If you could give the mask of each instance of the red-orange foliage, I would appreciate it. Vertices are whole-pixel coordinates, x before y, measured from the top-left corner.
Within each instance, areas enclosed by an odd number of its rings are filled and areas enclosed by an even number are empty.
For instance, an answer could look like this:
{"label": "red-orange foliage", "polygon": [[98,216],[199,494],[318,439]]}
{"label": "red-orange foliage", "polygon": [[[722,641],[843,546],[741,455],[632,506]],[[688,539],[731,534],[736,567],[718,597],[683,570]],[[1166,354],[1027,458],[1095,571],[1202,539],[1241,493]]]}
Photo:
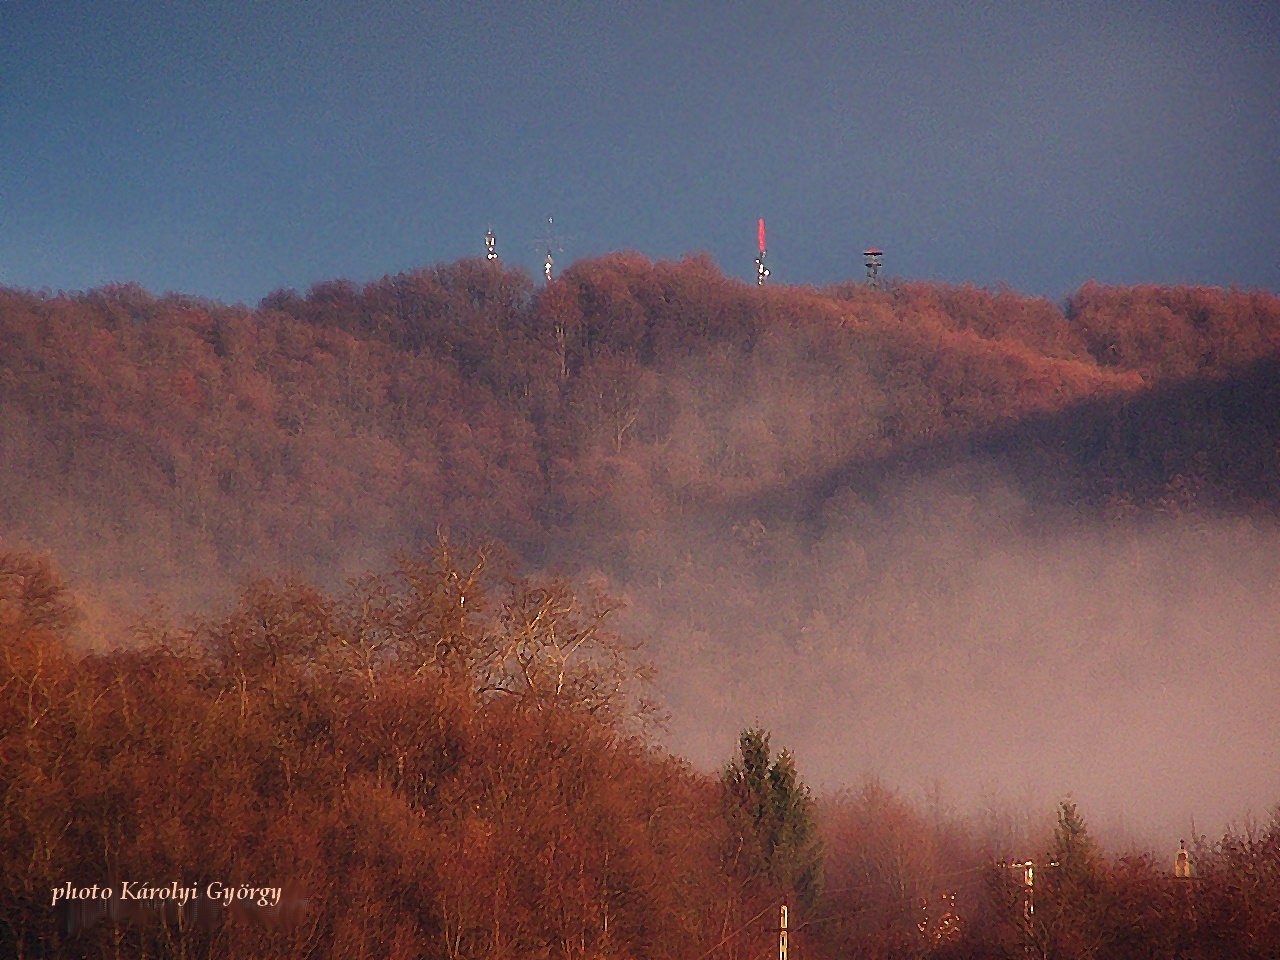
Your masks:
{"label": "red-orange foliage", "polygon": [[[633,253],[577,263],[542,293],[523,274],[471,259],[359,285],[338,281],[267,297],[256,312],[118,285],[71,297],[0,291],[0,533],[50,548],[110,604],[143,591],[159,592],[187,606],[205,605],[254,570],[300,569],[330,587],[398,547],[420,548],[440,528],[499,537],[526,556],[581,562],[565,541],[600,544],[606,558],[655,519],[823,482],[833,471],[1050,415],[1063,419],[1079,402],[1132,397],[1144,382],[1226,373],[1272,354],[1280,340],[1280,304],[1270,294],[1179,288],[1081,288],[1064,313],[1048,301],[1001,291],[919,284],[758,290],[722,276],[706,257],[654,264]],[[1114,501],[1117,486],[1136,502],[1160,507],[1177,470],[1153,476],[1151,462],[1095,464],[1085,450],[1066,466],[1100,506]],[[1229,474],[1215,479],[1227,497],[1258,482],[1240,458],[1257,444],[1241,437]],[[1063,468],[1061,441],[1033,433],[1020,443],[1030,460]],[[1179,443],[1165,426],[1144,443]]]}
{"label": "red-orange foliage", "polygon": [[[576,264],[543,291],[520,273],[470,259],[361,284],[339,281],[269,296],[254,311],[120,286],[56,297],[0,289],[0,536],[51,550],[89,593],[87,639],[102,647],[104,621],[148,592],[205,613],[246,576],[298,571],[294,578],[250,580],[235,611],[188,635],[156,620],[145,648],[83,659],[70,649],[71,609],[46,566],[10,558],[0,572],[4,809],[3,919],[15,948],[61,950],[37,893],[54,881],[202,865],[233,881],[247,864],[298,879],[324,903],[317,922],[280,936],[257,928],[192,934],[210,952],[284,954],[321,944],[334,956],[360,956],[376,933],[389,956],[553,953],[688,957],[710,947],[761,909],[721,872],[714,786],[617,725],[637,704],[610,687],[628,674],[627,645],[605,628],[610,609],[551,577],[507,585],[477,558],[403,563],[404,584],[375,577],[338,589],[398,547],[420,555],[442,530],[501,538],[524,568],[585,570],[657,581],[672,666],[711,708],[742,675],[817,636],[824,593],[877,633],[873,580],[902,576],[869,502],[931,468],[994,457],[1022,482],[1024,496],[1104,520],[1144,512],[1275,511],[1280,300],[1264,292],[1085,285],[1064,307],[1009,292],[924,284],[756,289],[725,277],[704,257],[667,264],[624,253]],[[1265,912],[1242,913],[1239,877],[1270,864],[1267,843],[1232,841],[1211,855],[1224,871],[1212,914],[1224,938],[1268,936]],[[871,859],[889,823],[859,824],[833,819],[840,869]],[[1174,896],[1159,870],[1137,862],[1107,867],[1115,897]],[[942,849],[925,820],[886,801],[900,836]],[[838,572],[824,562],[822,525],[851,530]],[[832,681],[822,666],[857,652],[824,647],[812,659],[815,686]],[[129,933],[129,950],[169,950],[155,931]],[[885,945],[916,943],[900,918],[883,923]],[[751,960],[760,949],[731,939],[725,953]],[[857,926],[833,928],[830,943],[853,943]],[[946,570],[919,579],[941,591]],[[731,649],[714,624],[734,624]]]}
{"label": "red-orange foliage", "polygon": [[[747,870],[718,784],[630,732],[625,712],[601,713],[590,698],[550,697],[535,685],[494,685],[491,656],[501,656],[507,613],[557,589],[552,585],[492,578],[484,551],[442,547],[427,561],[405,561],[403,579],[367,578],[338,598],[288,580],[253,583],[230,614],[183,631],[154,618],[146,626],[149,642],[136,650],[78,657],[68,653],[66,632],[75,617],[64,588],[45,562],[10,553],[0,556],[0,948],[17,957],[135,956],[176,957],[634,957],[748,960],[772,949],[779,889],[764,868]],[[1035,917],[1024,914],[1021,883],[992,862],[1008,852],[941,808],[924,811],[873,782],[857,795],[840,795],[822,804],[826,889],[809,908],[792,902],[793,948],[813,957],[1013,957],[1029,947],[1060,957],[1270,956],[1280,895],[1280,821],[1194,846],[1194,880],[1177,880],[1149,857],[1102,858],[1076,818],[1040,853]],[[211,880],[286,886],[311,900],[286,926],[241,909],[207,923],[101,921],[78,933],[60,926],[49,900],[53,887],[129,880],[202,885]]]}
{"label": "red-orange foliage", "polygon": [[[76,956],[114,950],[163,956],[363,956],[482,957],[530,955],[684,957],[720,938],[724,907],[739,895],[719,860],[723,831],[715,783],[635,738],[621,699],[602,711],[603,688],[626,690],[630,665],[592,652],[611,642],[601,627],[569,623],[575,601],[564,585],[512,581],[506,588],[475,566],[479,554],[442,547],[430,561],[407,563],[400,587],[366,581],[349,596],[335,599],[293,582],[254,582],[231,614],[183,633],[172,630],[138,651],[74,658],[65,651],[68,608],[57,580],[42,563],[6,555],[0,562],[0,800],[0,945],[19,956]],[[313,897],[304,922],[282,930],[227,921],[207,928],[108,924],[68,938],[49,902],[53,886],[141,880],[289,884]],[[564,637],[589,631],[557,667],[579,683],[545,690],[525,672],[505,683],[500,666],[554,640],[531,633],[509,615],[547,596],[559,598],[542,616],[558,619]],[[461,582],[476,611],[461,612]],[[384,647],[370,654],[370,642],[380,633]],[[504,646],[518,633],[520,651]]]}

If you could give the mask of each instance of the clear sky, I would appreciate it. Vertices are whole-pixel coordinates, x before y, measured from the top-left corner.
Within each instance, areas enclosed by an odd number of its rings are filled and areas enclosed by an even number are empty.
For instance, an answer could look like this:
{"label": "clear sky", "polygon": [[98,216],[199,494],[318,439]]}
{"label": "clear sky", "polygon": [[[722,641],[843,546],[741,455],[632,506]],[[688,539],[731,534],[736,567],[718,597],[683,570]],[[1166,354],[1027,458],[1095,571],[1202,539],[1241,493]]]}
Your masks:
{"label": "clear sky", "polygon": [[880,245],[889,275],[996,284],[1059,298],[1090,277],[1109,282],[1188,282],[1280,289],[1280,3],[1170,0],[818,3],[413,3],[384,0],[104,2],[0,0],[0,285],[78,289],[118,280],[252,304],[269,291],[341,276],[359,280],[479,253],[490,223],[505,261],[539,270],[531,243],[551,215],[568,239],[562,261],[624,248],[662,259],[707,250],[729,274],[752,276],[756,217],[766,218],[775,282],[820,283],[860,275],[862,249]]}

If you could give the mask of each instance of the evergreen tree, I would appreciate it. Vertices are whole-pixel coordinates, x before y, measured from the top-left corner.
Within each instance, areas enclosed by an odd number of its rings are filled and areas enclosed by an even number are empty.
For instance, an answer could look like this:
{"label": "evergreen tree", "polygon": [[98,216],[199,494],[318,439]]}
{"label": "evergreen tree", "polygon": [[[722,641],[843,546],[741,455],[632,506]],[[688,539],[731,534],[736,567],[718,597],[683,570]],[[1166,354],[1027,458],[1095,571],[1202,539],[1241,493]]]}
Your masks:
{"label": "evergreen tree", "polygon": [[1054,844],[1052,850],[1053,861],[1059,864],[1063,881],[1086,882],[1097,875],[1098,855],[1096,841],[1088,833],[1086,824],[1075,803],[1069,800],[1062,800],[1060,806],[1057,825],[1054,832]]}
{"label": "evergreen tree", "polygon": [[1037,881],[1037,895],[1036,920],[1047,955],[1074,957],[1094,956],[1113,940],[1117,930],[1106,880],[1105,865],[1096,844],[1074,802],[1062,800],[1047,867]]}
{"label": "evergreen tree", "polygon": [[765,879],[771,885],[795,894],[803,904],[810,905],[816,900],[821,886],[822,847],[817,835],[817,824],[810,790],[798,779],[793,756],[785,749],[771,762],[770,735],[759,727],[742,731],[740,738],[740,757],[727,767],[722,777],[725,800],[725,814],[736,843],[735,858],[739,866],[751,876]]}

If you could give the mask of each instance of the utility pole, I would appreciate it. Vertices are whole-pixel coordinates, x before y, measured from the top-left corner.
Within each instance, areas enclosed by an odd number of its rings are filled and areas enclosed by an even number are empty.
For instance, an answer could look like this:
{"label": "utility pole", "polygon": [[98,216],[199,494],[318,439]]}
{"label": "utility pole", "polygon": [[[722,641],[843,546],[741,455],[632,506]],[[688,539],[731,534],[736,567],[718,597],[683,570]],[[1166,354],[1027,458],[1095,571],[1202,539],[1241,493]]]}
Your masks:
{"label": "utility pole", "polygon": [[788,960],[788,906],[783,902],[780,911],[779,946],[779,960]]}
{"label": "utility pole", "polygon": [[[1007,863],[1000,861],[997,866],[1024,871],[1022,878],[1025,896],[1024,903],[1024,916],[1029,922],[1035,914],[1034,898],[1035,863],[1029,859],[1023,862],[1017,862]],[[1056,861],[1050,861],[1047,866],[1055,868],[1061,865]]]}
{"label": "utility pole", "polygon": [[[1027,955],[1042,955],[1045,947],[1038,941],[1034,922],[1035,912],[1034,886],[1035,878],[1035,863],[1030,859],[1022,862],[1012,862],[998,861],[996,867],[1022,871],[1024,929],[1024,945]],[[1057,868],[1062,865],[1057,861],[1051,859],[1046,866],[1050,868]]]}
{"label": "utility pole", "polygon": [[1175,859],[1175,878],[1181,878],[1190,879],[1191,874],[1189,858],[1189,854],[1185,846],[1185,840],[1180,840],[1180,846]]}
{"label": "utility pole", "polygon": [[1023,863],[1013,865],[1023,868],[1026,899],[1024,911],[1027,920],[1034,918],[1035,909],[1034,902],[1034,862],[1029,859]]}

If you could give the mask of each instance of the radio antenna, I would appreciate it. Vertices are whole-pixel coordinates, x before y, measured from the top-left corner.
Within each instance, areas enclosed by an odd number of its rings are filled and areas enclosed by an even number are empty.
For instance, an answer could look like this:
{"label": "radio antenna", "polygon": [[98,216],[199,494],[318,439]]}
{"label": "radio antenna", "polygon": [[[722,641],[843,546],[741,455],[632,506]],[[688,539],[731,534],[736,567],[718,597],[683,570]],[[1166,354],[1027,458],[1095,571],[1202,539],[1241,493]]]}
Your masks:
{"label": "radio antenna", "polygon": [[546,231],[542,237],[530,242],[535,249],[545,252],[546,259],[543,270],[546,283],[550,283],[553,277],[554,263],[554,254],[565,252],[564,243],[571,241],[572,237],[555,235],[553,218],[548,217]]}
{"label": "radio antenna", "polygon": [[761,218],[758,222],[758,236],[759,254],[755,261],[756,267],[757,285],[763,286],[771,271],[764,265],[767,253],[766,246],[765,221]]}

